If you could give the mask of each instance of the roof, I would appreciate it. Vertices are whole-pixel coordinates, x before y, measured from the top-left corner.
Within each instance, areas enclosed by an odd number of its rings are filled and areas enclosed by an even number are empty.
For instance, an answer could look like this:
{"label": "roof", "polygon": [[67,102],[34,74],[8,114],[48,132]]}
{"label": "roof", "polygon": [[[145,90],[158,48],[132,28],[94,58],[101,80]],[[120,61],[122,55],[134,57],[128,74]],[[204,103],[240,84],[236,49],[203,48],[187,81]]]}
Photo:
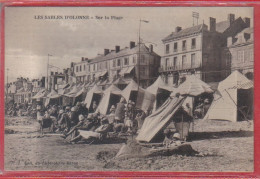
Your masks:
{"label": "roof", "polygon": [[206,30],[207,29],[207,25],[203,24],[202,24],[195,26],[191,27],[181,30],[178,32],[173,32],[162,40],[163,41],[171,40],[172,39],[179,38],[185,36],[191,35],[192,34],[199,33],[203,30],[202,29]]}
{"label": "roof", "polygon": [[[134,54],[138,53],[139,49],[139,45],[134,46],[136,47],[131,48],[127,47],[122,49],[118,52],[112,51],[106,55],[99,55],[89,60],[89,63],[92,63],[102,61],[108,60],[121,57],[132,54]],[[153,51],[154,52],[150,52],[148,47],[144,44],[141,44],[140,47],[140,53],[150,53],[152,55],[160,57],[159,56],[159,55]]]}
{"label": "roof", "polygon": [[229,21],[223,21],[216,23],[216,31],[222,33],[227,29],[228,29],[230,25]]}

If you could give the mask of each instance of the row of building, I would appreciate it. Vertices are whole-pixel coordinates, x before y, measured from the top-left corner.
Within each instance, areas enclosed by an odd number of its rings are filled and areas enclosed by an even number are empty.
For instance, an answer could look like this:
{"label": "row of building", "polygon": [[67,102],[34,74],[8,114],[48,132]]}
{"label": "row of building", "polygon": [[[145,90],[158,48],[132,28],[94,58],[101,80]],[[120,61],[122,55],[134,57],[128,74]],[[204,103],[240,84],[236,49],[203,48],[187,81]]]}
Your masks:
{"label": "row of building", "polygon": [[110,84],[119,78],[129,82],[132,78],[139,83],[141,87],[146,88],[156,80],[159,74],[165,82],[170,85],[177,86],[184,79],[186,75],[194,74],[199,78],[207,83],[220,81],[227,77],[233,70],[238,70],[249,78],[253,80],[254,54],[254,31],[250,24],[250,18],[235,18],[235,14],[229,14],[226,21],[219,22],[213,17],[209,17],[209,26],[202,24],[183,29],[177,26],[171,34],[162,39],[164,50],[162,57],[153,51],[153,45],[146,46],[144,43],[129,42],[129,47],[122,48],[116,45],[114,49],[104,49],[104,54],[99,54],[94,58],[90,58],[82,57],[81,62],[73,62],[69,68],[63,70],[63,73],[50,73],[47,78],[37,79],[31,80],[22,78],[18,78],[16,82],[10,83],[8,93],[13,96],[15,102],[20,103],[25,101],[31,102],[30,97],[36,94],[41,88],[45,88],[57,90],[67,84],[78,83],[97,83]]}

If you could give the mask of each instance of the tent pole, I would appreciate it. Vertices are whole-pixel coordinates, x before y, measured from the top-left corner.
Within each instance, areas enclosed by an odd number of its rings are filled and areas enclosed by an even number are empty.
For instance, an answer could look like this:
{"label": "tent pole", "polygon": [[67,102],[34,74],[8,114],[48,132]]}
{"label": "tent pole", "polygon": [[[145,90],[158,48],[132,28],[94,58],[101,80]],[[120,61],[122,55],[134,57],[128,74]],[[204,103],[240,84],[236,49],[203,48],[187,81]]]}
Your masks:
{"label": "tent pole", "polygon": [[184,139],[183,136],[183,113],[182,116],[182,141]]}

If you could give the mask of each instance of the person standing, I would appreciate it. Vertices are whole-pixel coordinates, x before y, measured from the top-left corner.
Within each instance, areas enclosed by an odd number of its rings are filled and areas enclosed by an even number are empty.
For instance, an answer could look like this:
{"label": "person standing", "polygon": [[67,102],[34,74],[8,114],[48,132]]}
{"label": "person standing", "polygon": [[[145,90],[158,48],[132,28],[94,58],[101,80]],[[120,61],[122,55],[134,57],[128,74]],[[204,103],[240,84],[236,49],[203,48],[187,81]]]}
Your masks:
{"label": "person standing", "polygon": [[121,98],[119,104],[118,102],[116,108],[115,113],[115,117],[119,118],[120,121],[123,121],[125,113],[125,107],[124,100],[125,102],[124,98]]}

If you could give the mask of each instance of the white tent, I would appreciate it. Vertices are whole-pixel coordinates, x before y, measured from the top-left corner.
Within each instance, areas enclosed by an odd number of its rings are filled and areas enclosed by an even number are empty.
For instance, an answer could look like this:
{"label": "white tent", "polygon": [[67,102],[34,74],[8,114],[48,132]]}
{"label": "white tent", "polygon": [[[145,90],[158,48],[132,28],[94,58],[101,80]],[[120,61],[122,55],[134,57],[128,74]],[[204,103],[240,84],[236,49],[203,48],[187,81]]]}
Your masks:
{"label": "white tent", "polygon": [[[138,89],[138,84],[133,80],[131,80],[131,81],[127,86],[122,92],[122,96],[127,100],[125,101],[129,101],[131,94],[131,92],[136,91],[137,93]],[[141,88],[140,86],[139,88]]]}
{"label": "white tent", "polygon": [[218,93],[221,95],[215,95],[214,98],[213,102],[207,113],[204,118],[205,119],[209,119],[226,120],[234,122],[236,122],[238,118],[238,110],[240,110],[240,106],[238,106],[238,100],[240,96],[238,96],[238,90],[242,89],[247,90],[253,88],[253,81],[249,80],[243,75],[239,72],[235,71],[224,80],[219,83],[218,88]]}
{"label": "white tent", "polygon": [[149,87],[148,86],[146,90],[151,93],[155,95],[159,92],[160,89],[167,90],[167,91],[171,91],[175,88],[173,87],[171,87],[166,84],[162,79],[160,75],[155,82],[151,85]]}
{"label": "white tent", "polygon": [[97,94],[102,95],[103,91],[102,90],[99,86],[95,85],[94,84],[94,88],[93,86],[87,94],[84,102],[86,105],[87,103],[87,107],[90,108],[93,98],[94,94]]}
{"label": "white tent", "polygon": [[204,82],[198,78],[194,75],[189,75],[191,76],[187,76],[185,81],[177,88],[172,92],[171,96],[175,96],[177,94],[175,93],[180,93],[181,95],[198,96],[199,94],[206,93],[212,93],[214,92],[209,85]]}
{"label": "white tent", "polygon": [[45,97],[47,92],[46,89],[41,89],[36,95],[31,98],[34,99],[39,99]]}
{"label": "white tent", "polygon": [[[121,95],[121,90],[116,87],[116,86],[112,84],[111,86],[104,91],[104,94],[102,99],[98,106],[97,111],[98,111],[102,114],[106,115],[108,111],[110,106],[113,104],[115,105],[118,101],[119,102]],[[113,95],[115,96],[112,96]]]}
{"label": "white tent", "polygon": [[55,90],[51,90],[51,92],[47,95],[47,99],[48,98],[52,99],[59,98],[61,95],[56,92]]}

